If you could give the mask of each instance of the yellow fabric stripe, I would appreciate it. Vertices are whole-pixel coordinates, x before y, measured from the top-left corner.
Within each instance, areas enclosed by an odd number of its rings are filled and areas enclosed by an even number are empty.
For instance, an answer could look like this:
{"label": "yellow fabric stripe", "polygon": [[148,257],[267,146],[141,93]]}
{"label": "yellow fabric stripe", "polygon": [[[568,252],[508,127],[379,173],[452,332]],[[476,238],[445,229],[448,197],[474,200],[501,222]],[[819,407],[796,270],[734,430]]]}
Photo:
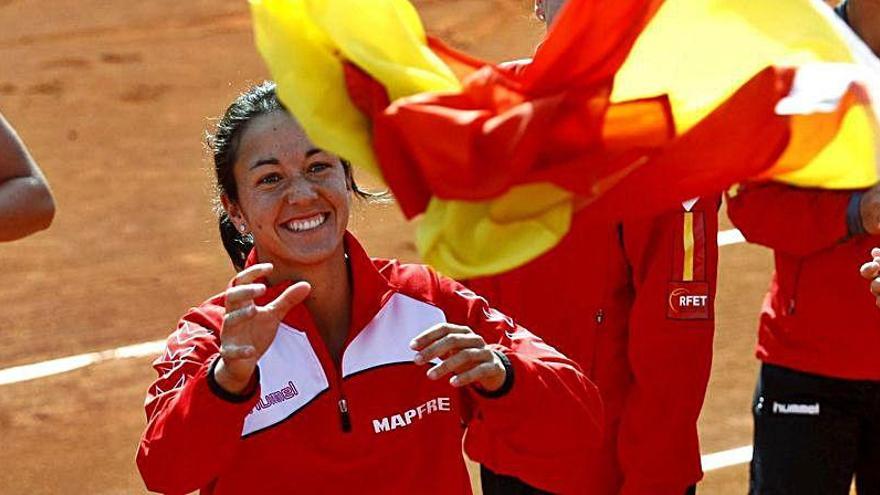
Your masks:
{"label": "yellow fabric stripe", "polygon": [[694,236],[693,227],[694,217],[693,212],[684,212],[683,233],[683,252],[684,254],[682,280],[685,281],[693,281],[694,275]]}

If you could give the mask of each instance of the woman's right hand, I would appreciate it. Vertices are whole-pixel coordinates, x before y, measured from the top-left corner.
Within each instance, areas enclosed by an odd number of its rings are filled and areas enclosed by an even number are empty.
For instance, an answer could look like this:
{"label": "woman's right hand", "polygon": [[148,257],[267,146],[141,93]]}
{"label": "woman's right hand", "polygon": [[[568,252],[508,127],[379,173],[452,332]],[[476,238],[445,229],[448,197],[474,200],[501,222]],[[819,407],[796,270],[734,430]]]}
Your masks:
{"label": "woman's right hand", "polygon": [[871,254],[873,261],[863,264],[860,269],[860,273],[863,278],[871,281],[870,288],[871,292],[875,296],[877,305],[880,306],[880,248],[873,248]]}
{"label": "woman's right hand", "polygon": [[254,299],[264,295],[267,286],[254,281],[271,273],[274,268],[272,264],[262,263],[250,267],[237,274],[231,287],[225,291],[225,314],[221,332],[220,360],[215,368],[214,377],[217,383],[224,389],[232,393],[242,393],[250,382],[259,359],[273,342],[279,325],[286,314],[295,306],[304,301],[312,289],[307,282],[298,282],[289,287],[273,301],[261,307],[254,304]]}

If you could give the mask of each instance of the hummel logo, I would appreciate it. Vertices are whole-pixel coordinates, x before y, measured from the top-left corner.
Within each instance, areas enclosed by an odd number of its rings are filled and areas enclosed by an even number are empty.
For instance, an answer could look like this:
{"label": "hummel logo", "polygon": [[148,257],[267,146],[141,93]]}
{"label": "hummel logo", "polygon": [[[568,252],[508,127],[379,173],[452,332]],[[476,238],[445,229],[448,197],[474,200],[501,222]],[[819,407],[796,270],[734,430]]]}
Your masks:
{"label": "hummel logo", "polygon": [[818,402],[813,404],[798,404],[794,403],[788,404],[781,404],[774,401],[772,405],[772,410],[774,414],[808,415],[812,415],[816,416],[820,414],[820,405]]}
{"label": "hummel logo", "polygon": [[299,393],[292,381],[288,381],[288,385],[277,391],[271,392],[260,398],[251,413],[268,408],[274,405],[290,399],[299,395]]}

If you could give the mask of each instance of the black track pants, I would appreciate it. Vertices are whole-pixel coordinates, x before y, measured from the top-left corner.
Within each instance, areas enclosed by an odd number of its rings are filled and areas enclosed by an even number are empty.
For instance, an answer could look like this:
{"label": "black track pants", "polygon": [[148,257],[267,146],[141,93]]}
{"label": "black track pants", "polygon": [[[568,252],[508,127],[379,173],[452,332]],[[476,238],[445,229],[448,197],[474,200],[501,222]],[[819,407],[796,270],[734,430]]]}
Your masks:
{"label": "black track pants", "polygon": [[880,382],[838,379],[810,374],[764,363],[761,369],[753,405],[754,431],[754,451],[751,465],[750,494],[755,495],[848,495],[854,476],[859,495],[880,495]]}

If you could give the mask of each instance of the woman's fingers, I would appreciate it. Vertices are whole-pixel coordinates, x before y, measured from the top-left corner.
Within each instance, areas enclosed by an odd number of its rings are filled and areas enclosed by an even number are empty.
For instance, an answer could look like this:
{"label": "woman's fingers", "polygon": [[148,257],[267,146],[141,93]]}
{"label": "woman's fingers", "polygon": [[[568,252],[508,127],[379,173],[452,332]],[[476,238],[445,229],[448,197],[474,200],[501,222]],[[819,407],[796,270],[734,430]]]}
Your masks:
{"label": "woman's fingers", "polygon": [[410,343],[410,348],[416,351],[420,351],[435,341],[451,333],[466,333],[471,332],[470,328],[463,326],[446,323],[440,323],[429,328],[414,338]]}
{"label": "woman's fingers", "polygon": [[861,276],[867,279],[872,279],[877,277],[880,272],[880,263],[875,261],[871,261],[863,264],[860,269]]}
{"label": "woman's fingers", "polygon": [[432,352],[425,353],[431,345],[451,334],[470,334],[475,335],[469,327],[445,323],[441,323],[431,327],[412,339],[409,345],[411,349],[418,352],[416,359],[416,364],[422,364],[429,361],[434,358],[422,359]]}
{"label": "woman's fingers", "polygon": [[261,264],[256,264],[245,269],[238,273],[233,280],[233,285],[235,286],[249,284],[260,278],[268,275],[275,269],[271,263],[259,263]]}
{"label": "woman's fingers", "polygon": [[[485,346],[485,341],[478,335],[472,332],[468,328],[468,333],[450,333],[438,339],[423,349],[415,356],[414,361],[417,364],[424,364],[436,358],[442,358],[455,351],[467,348],[481,348]],[[449,331],[454,332],[454,330]]]}
{"label": "woman's fingers", "polygon": [[307,282],[302,281],[294,284],[287,288],[276,299],[265,306],[265,309],[271,312],[279,321],[283,319],[286,314],[295,306],[303,302],[308,296],[311,291],[311,285]]}
{"label": "woman's fingers", "polygon": [[453,374],[449,384],[459,387],[475,384],[488,391],[494,391],[502,386],[506,378],[506,370],[502,362],[491,349],[487,348],[483,338],[465,326],[442,323],[428,329],[412,340],[409,347],[418,352],[413,360],[417,364],[423,364],[440,357],[442,361],[427,372],[428,378],[435,380]]}
{"label": "woman's fingers", "polygon": [[252,318],[257,314],[258,310],[256,306],[252,303],[248,305],[232,311],[228,311],[224,316],[224,327],[228,328],[230,326],[235,325]]}
{"label": "woman's fingers", "polygon": [[[302,302],[308,295],[311,289],[307,282],[299,282],[287,288],[273,301],[261,307],[255,304],[254,299],[264,295],[267,289],[263,284],[248,283],[231,287],[226,291],[226,312],[223,323],[225,338],[221,336],[222,340],[234,342],[239,345],[249,345],[256,349],[256,355],[246,357],[256,357],[264,351],[264,345],[271,343],[279,323],[293,306]],[[260,269],[247,274],[243,270],[241,280],[246,280],[261,273]],[[264,268],[271,269],[271,265],[265,264]]]}
{"label": "woman's fingers", "polygon": [[253,316],[257,313],[253,300],[266,292],[266,285],[252,282],[271,273],[273,266],[269,263],[262,263],[250,267],[238,273],[233,281],[233,286],[227,289],[225,296],[225,304],[226,314],[223,322],[228,325]]}
{"label": "woman's fingers", "polygon": [[484,389],[490,392],[499,389],[504,383],[506,372],[504,368],[500,363],[496,364],[494,360],[490,362],[485,362],[462,373],[456,375],[450,380],[450,384],[456,387],[462,387],[474,384],[478,384]]}
{"label": "woman's fingers", "polygon": [[245,345],[225,344],[221,346],[220,353],[221,357],[228,362],[243,359],[250,359],[256,357],[256,350],[254,346],[250,345]]}
{"label": "woman's fingers", "polygon": [[227,311],[235,310],[253,304],[254,299],[264,294],[266,290],[266,286],[262,284],[246,284],[232,287],[226,290],[225,306]]}
{"label": "woman's fingers", "polygon": [[490,349],[484,348],[469,348],[463,349],[444,360],[439,364],[428,370],[427,375],[429,379],[437,380],[451,373],[458,375],[479,365],[485,362],[490,362],[494,359],[494,355]]}

